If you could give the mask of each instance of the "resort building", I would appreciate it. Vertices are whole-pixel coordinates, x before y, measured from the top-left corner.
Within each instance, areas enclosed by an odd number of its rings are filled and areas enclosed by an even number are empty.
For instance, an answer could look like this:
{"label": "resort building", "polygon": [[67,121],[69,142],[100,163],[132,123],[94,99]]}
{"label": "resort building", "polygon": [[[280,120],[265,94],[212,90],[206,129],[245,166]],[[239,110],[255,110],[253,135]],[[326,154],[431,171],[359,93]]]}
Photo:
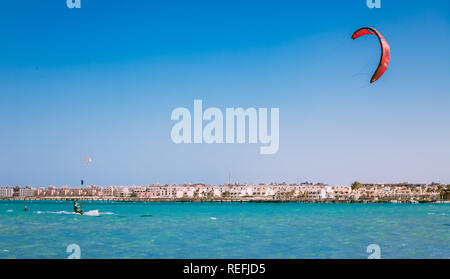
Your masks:
{"label": "resort building", "polygon": [[35,189],[32,188],[28,186],[24,188],[20,188],[19,191],[19,197],[30,197],[35,195]]}
{"label": "resort building", "polygon": [[12,189],[14,188],[8,187],[1,187],[0,190],[0,197],[13,197],[14,190]]}
{"label": "resort building", "polygon": [[450,186],[438,184],[410,184],[406,183],[396,184],[363,184],[354,189],[350,186],[327,185],[322,183],[314,184],[310,183],[292,184],[281,183],[259,184],[210,185],[198,184],[184,184],[164,185],[156,184],[145,186],[136,185],[130,186],[113,186],[103,187],[91,185],[80,188],[71,188],[67,186],[56,187],[52,185],[35,189],[29,186],[0,187],[0,198],[24,198],[28,197],[53,198],[73,198],[78,199],[84,197],[91,199],[104,198],[124,199],[135,198],[146,200],[243,200],[268,200],[322,202],[386,202],[390,201],[425,202],[446,201],[449,197]]}

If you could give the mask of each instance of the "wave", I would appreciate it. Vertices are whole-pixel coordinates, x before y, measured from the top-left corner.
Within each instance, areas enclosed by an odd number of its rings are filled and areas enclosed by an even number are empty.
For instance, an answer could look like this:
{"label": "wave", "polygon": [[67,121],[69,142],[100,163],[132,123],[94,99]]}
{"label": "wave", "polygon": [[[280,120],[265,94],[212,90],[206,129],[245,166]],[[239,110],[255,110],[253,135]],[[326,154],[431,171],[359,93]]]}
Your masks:
{"label": "wave", "polygon": [[107,215],[111,215],[115,213],[111,212],[99,212],[99,210],[91,210],[89,211],[83,213],[85,214],[82,215],[74,212],[62,211],[36,211],[33,213],[40,214],[67,214],[71,215],[90,216],[94,216]]}
{"label": "wave", "polygon": [[430,212],[426,214],[431,215],[436,215],[437,214],[441,216],[445,216],[449,214],[445,213],[440,213]]}

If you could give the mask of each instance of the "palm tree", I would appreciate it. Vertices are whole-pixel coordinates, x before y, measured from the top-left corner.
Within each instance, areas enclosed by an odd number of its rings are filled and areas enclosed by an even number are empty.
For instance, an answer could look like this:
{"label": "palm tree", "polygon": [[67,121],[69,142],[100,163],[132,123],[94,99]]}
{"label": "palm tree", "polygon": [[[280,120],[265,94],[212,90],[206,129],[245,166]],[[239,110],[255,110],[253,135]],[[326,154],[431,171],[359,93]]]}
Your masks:
{"label": "palm tree", "polygon": [[362,187],[362,184],[360,182],[356,181],[352,183],[351,188],[353,190],[357,190]]}
{"label": "palm tree", "polygon": [[229,191],[226,191],[222,193],[222,196],[226,198],[227,197],[231,194],[230,193]]}
{"label": "palm tree", "polygon": [[206,195],[208,199],[212,199],[214,196],[214,194],[212,190],[209,190]]}
{"label": "palm tree", "polygon": [[199,190],[197,190],[199,189],[195,190],[193,196],[195,199],[198,198],[199,194]]}

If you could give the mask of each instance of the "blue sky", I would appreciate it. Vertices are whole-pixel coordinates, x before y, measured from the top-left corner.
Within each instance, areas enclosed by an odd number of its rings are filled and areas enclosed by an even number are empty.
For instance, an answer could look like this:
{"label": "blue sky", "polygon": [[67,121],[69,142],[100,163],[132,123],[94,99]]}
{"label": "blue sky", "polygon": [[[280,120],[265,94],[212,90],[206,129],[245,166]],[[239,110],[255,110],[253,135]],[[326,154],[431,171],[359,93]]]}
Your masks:
{"label": "blue sky", "polygon": [[[340,1],[131,1],[82,0],[82,9],[68,9],[64,0],[1,0],[0,21],[0,185],[22,185],[45,186],[50,184],[77,186],[82,178],[89,184],[103,185],[198,182],[225,183],[230,170],[233,182],[320,181],[332,184],[348,184],[355,180],[366,182],[450,182],[450,2],[446,0],[422,1],[382,1],[382,9],[367,9],[364,0]],[[178,107],[193,108],[193,99],[203,99],[203,107],[276,107],[280,108],[280,151],[274,155],[259,155],[259,144],[174,144],[170,138],[172,110]],[[380,80],[370,86],[369,81],[379,60],[379,45],[375,38],[366,36],[355,41],[350,40],[351,33],[362,26],[370,26],[379,30],[390,44],[392,55],[390,67]],[[84,164],[85,157],[93,158],[92,164]]]}

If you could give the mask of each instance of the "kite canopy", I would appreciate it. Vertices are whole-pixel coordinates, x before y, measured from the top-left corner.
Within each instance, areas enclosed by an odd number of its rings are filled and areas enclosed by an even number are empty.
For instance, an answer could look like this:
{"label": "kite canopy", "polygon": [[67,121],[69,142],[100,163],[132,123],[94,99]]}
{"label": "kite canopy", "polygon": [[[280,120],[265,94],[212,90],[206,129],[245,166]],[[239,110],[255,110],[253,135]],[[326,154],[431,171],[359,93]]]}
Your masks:
{"label": "kite canopy", "polygon": [[390,61],[390,48],[388,44],[384,38],[376,29],[369,27],[364,27],[359,29],[353,33],[352,38],[354,40],[362,36],[369,35],[376,35],[379,40],[381,47],[381,56],[379,64],[377,68],[370,81],[370,83],[372,83],[379,79],[384,73],[387,69]]}

